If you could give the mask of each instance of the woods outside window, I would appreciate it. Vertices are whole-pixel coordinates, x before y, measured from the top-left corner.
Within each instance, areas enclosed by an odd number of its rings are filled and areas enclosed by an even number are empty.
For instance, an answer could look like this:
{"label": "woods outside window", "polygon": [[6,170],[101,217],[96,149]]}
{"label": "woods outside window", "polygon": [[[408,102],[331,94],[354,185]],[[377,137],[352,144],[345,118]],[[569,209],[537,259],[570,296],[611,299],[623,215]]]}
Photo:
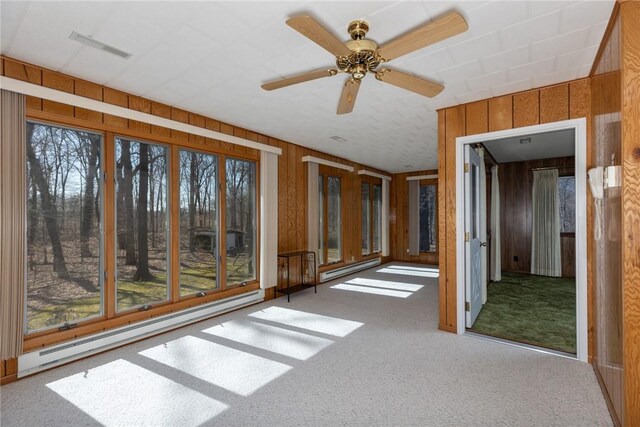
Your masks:
{"label": "woods outside window", "polygon": [[382,196],[382,191],[381,178],[363,177],[361,185],[361,254],[365,256],[381,252],[381,247],[380,238],[381,234]]}
{"label": "woods outside window", "polygon": [[160,143],[59,125],[28,121],[27,128],[27,260],[26,333],[39,335],[65,329],[86,321],[102,321],[208,294],[222,291],[241,284],[255,283],[258,277],[257,234],[258,227],[257,188],[257,164],[254,160],[229,157],[223,154],[196,151],[176,143]]}
{"label": "woods outside window", "polygon": [[343,178],[341,173],[337,172],[332,168],[321,167],[319,177],[319,183],[318,187],[319,195],[319,204],[318,208],[319,218],[319,264],[334,264],[344,261],[343,250],[343,233],[342,226],[343,222],[342,201],[342,197],[343,193],[342,188]]}

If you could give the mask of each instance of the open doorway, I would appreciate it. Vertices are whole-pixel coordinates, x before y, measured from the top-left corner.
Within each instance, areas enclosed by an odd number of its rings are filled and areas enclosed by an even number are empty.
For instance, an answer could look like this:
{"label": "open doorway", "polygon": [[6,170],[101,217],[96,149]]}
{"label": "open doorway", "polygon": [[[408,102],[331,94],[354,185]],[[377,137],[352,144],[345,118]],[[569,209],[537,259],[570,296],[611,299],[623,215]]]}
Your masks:
{"label": "open doorway", "polygon": [[586,128],[584,119],[561,122],[459,138],[457,149],[459,169],[457,187],[458,211],[458,230],[464,230],[458,241],[458,283],[464,284],[458,292],[458,333],[469,331],[573,355],[586,361],[586,184],[585,169]]}

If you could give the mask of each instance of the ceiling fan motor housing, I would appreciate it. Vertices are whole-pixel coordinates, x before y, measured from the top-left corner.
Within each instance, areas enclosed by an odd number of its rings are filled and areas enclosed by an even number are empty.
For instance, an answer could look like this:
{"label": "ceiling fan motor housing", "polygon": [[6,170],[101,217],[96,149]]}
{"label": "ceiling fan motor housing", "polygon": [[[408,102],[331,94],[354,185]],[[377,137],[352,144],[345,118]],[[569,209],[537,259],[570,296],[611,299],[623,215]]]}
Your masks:
{"label": "ceiling fan motor housing", "polygon": [[368,71],[373,71],[382,62],[377,52],[378,45],[372,41],[364,38],[369,29],[368,25],[365,21],[357,20],[349,23],[348,31],[352,39],[346,42],[347,47],[351,50],[351,55],[345,56],[337,57],[336,64],[341,71],[351,74],[353,78],[360,79],[364,77]]}

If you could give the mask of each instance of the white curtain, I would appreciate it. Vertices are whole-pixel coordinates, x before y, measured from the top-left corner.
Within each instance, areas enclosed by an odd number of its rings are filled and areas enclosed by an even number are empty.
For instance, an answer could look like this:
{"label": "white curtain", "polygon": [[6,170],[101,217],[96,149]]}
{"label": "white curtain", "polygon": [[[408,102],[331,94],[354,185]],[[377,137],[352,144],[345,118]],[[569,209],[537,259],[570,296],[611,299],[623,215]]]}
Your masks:
{"label": "white curtain", "polygon": [[278,223],[278,154],[261,151],[260,178],[261,229],[260,244],[260,283],[262,289],[277,286],[277,277]]}
{"label": "white curtain", "polygon": [[[487,223],[486,202],[487,198],[486,189],[486,172],[484,160],[484,150],[481,146],[476,149],[480,159],[480,180],[479,184],[480,188],[480,204],[479,208],[480,226],[480,233],[479,235],[481,242],[487,242]],[[487,248],[486,245],[481,247],[481,299],[483,304],[486,303],[487,295]]]}
{"label": "white curtain", "polygon": [[495,282],[501,281],[501,241],[500,218],[500,194],[498,172],[498,166],[494,165],[491,170],[491,218],[490,222],[491,234],[491,248],[490,271],[490,279]]}
{"label": "white curtain", "polygon": [[534,171],[532,194],[532,245],[531,274],[557,277],[561,276],[560,218],[559,212],[558,169]]}
{"label": "white curtain", "polygon": [[382,256],[390,256],[389,233],[389,180],[383,179],[382,182],[382,210],[381,214],[382,218],[381,222],[382,226],[381,239],[381,246]]}
{"label": "white curtain", "polygon": [[419,241],[420,237],[419,218],[419,200],[420,196],[419,181],[413,180],[408,182],[408,223],[409,255],[415,256],[419,255]]}

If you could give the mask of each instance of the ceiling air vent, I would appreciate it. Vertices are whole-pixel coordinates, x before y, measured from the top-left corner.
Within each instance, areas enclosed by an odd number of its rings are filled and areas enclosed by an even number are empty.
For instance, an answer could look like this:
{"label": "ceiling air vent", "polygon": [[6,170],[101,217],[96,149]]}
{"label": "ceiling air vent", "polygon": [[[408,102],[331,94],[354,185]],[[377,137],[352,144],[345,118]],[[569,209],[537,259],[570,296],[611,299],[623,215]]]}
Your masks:
{"label": "ceiling air vent", "polygon": [[73,31],[69,37],[69,39],[73,40],[90,47],[110,53],[125,59],[131,58],[132,54],[99,41],[87,35],[83,35]]}
{"label": "ceiling air vent", "polygon": [[329,138],[338,142],[347,142],[347,139],[344,138],[340,136],[336,135],[330,137]]}

